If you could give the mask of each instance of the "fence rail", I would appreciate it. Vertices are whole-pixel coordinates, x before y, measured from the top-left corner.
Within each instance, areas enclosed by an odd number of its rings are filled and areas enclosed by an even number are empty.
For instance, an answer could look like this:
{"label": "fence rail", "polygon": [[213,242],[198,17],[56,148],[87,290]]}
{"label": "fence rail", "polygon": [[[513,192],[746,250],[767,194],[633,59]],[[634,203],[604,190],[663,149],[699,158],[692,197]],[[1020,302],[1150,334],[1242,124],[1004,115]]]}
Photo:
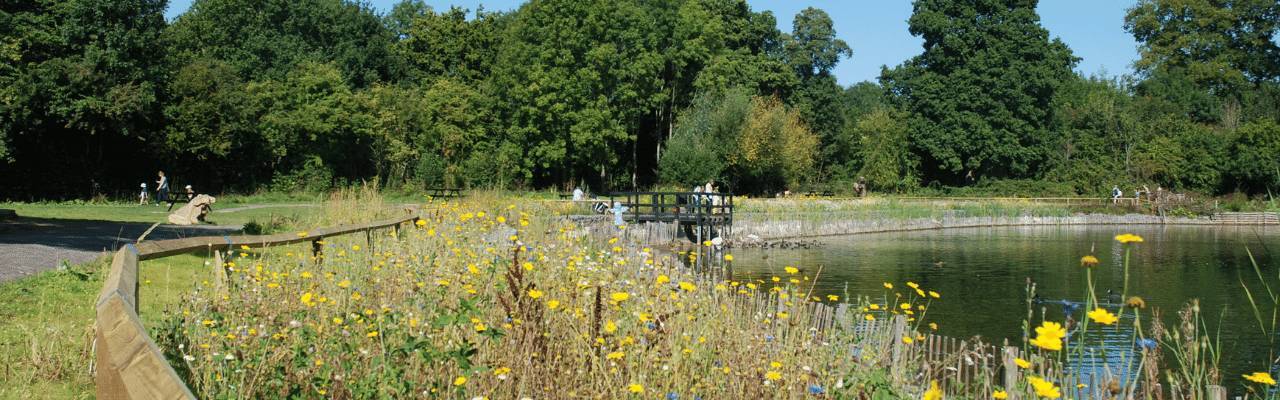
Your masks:
{"label": "fence rail", "polygon": [[[149,335],[138,313],[139,296],[138,275],[140,262],[200,250],[222,251],[241,247],[258,248],[309,242],[313,242],[313,249],[319,249],[318,242],[324,238],[388,228],[399,229],[400,225],[416,221],[419,217],[411,211],[410,215],[362,224],[321,228],[303,233],[254,236],[210,236],[129,244],[115,252],[109,273],[96,303],[96,325],[94,341],[96,397],[100,399],[195,399],[194,395],[169,364],[161,350]],[[218,262],[213,268],[222,269]]]}

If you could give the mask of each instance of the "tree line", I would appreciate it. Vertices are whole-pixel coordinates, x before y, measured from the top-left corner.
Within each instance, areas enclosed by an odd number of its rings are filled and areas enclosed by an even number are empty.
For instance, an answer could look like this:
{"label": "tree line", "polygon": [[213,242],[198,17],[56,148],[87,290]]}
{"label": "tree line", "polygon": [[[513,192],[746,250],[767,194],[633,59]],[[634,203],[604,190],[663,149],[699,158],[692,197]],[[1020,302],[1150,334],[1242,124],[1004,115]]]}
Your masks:
{"label": "tree line", "polygon": [[896,66],[885,66],[878,80],[841,88],[831,73],[837,63],[858,53],[837,37],[829,14],[811,7],[794,16],[792,32],[781,32],[772,12],[754,10],[742,0],[532,0],[509,12],[432,9],[420,0],[404,0],[385,13],[350,0],[197,0],[172,22],[164,20],[165,0],[49,0],[0,4],[0,197],[19,199],[76,198],[131,190],[163,168],[179,184],[190,183],[210,191],[317,190],[371,180],[389,187],[589,188],[599,191],[668,185],[683,187],[713,179],[741,194],[844,186],[863,178],[875,190],[894,191],[974,186],[1059,194],[1102,194],[1113,185],[1152,185],[1208,193],[1270,193],[1280,186],[1280,6],[1272,0],[1139,0],[1122,23],[1141,45],[1135,75],[1083,77],[1072,70],[1080,58],[1039,24],[1035,0],[916,0],[908,28],[925,43],[920,54]]}

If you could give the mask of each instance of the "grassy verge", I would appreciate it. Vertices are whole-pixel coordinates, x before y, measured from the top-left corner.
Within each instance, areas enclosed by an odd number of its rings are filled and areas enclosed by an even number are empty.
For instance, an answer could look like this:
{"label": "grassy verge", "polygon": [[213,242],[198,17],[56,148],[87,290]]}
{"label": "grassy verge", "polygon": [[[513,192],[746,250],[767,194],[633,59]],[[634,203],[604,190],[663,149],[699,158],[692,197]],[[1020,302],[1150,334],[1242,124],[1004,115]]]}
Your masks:
{"label": "grassy verge", "polygon": [[[67,399],[92,397],[93,383],[89,371],[92,354],[92,328],[95,317],[93,305],[107,272],[109,259],[105,257],[99,260],[63,270],[45,272],[34,276],[0,284],[0,298],[8,299],[0,304],[0,340],[0,399],[52,398]],[[140,275],[142,317],[146,320],[177,304],[180,296],[191,291],[197,283],[208,279],[210,269],[201,267],[206,259],[202,254],[190,254],[143,262]]]}

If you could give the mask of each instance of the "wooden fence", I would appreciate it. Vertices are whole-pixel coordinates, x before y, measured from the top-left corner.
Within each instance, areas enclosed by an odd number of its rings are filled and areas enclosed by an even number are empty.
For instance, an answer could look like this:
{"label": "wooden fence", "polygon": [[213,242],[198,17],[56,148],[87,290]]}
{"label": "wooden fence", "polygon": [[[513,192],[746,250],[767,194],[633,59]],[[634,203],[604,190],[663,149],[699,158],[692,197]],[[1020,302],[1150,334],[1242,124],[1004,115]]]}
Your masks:
{"label": "wooden fence", "polygon": [[[242,247],[257,248],[311,242],[316,252],[321,248],[319,241],[329,237],[389,228],[398,230],[402,224],[417,222],[418,216],[411,215],[363,224],[322,228],[306,232],[256,236],[211,236],[147,242],[126,245],[115,253],[109,273],[96,303],[96,325],[94,343],[96,396],[100,399],[195,399],[194,395],[168,363],[163,353],[147,332],[138,313],[140,296],[138,283],[139,262],[199,250],[222,251]],[[220,262],[214,264],[215,271],[225,273]]]}

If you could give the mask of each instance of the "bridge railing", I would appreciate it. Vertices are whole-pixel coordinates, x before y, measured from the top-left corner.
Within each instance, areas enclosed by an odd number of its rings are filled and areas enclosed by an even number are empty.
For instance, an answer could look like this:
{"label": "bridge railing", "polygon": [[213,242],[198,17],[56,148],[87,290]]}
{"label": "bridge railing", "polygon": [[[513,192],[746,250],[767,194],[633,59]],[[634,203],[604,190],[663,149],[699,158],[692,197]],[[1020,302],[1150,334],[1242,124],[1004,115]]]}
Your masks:
{"label": "bridge railing", "polygon": [[[128,244],[115,253],[108,275],[96,303],[96,325],[94,341],[96,397],[100,399],[195,399],[193,394],[165,358],[164,354],[149,335],[138,313],[140,297],[139,288],[139,263],[143,261],[201,250],[222,251],[242,247],[257,248],[311,242],[317,252],[321,247],[319,243],[324,238],[388,228],[399,229],[400,225],[416,221],[419,217],[412,213],[405,216],[362,224],[322,228],[306,232],[256,236],[209,236]],[[222,265],[217,262],[213,269],[221,271]]]}
{"label": "bridge railing", "polygon": [[709,192],[617,192],[609,195],[610,204],[619,201],[628,208],[626,214],[633,222],[684,222],[722,224],[731,224],[735,207],[734,197],[731,193]]}

